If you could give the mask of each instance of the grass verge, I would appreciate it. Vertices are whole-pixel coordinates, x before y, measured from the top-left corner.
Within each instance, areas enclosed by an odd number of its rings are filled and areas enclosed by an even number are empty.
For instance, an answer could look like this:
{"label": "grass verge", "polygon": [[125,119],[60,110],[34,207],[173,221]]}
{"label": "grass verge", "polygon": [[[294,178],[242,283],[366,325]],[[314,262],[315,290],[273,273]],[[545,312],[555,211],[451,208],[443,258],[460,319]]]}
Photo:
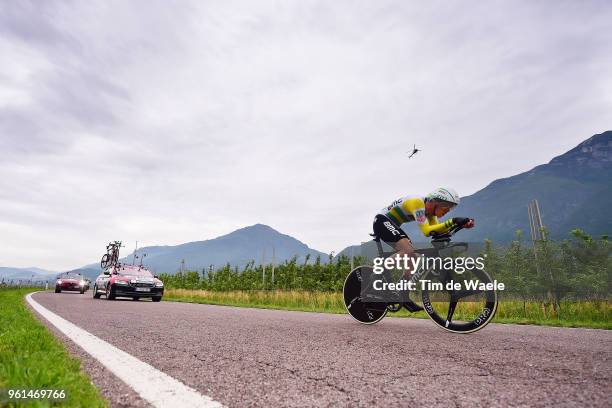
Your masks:
{"label": "grass verge", "polygon": [[[25,288],[2,288],[0,294],[0,406],[17,407],[27,406],[32,407],[64,406],[75,407],[108,407],[107,402],[80,368],[80,361],[70,356],[63,345],[33,314],[26,306],[24,296],[34,290]],[[48,400],[44,399],[15,401],[7,401],[7,389],[26,389],[65,390],[66,400]]]}
{"label": "grass verge", "polygon": [[[184,302],[245,307],[299,311],[331,313],[346,313],[341,293],[331,292],[289,291],[276,290],[270,291],[214,291],[166,288],[164,295],[165,300]],[[607,301],[586,301],[562,302],[557,312],[537,301],[518,301],[504,300],[500,302],[493,322],[500,323],[547,325],[548,326],[612,329],[611,313],[612,307]],[[405,317],[428,318],[424,312],[410,314],[403,310],[397,313],[388,315],[396,317]]]}

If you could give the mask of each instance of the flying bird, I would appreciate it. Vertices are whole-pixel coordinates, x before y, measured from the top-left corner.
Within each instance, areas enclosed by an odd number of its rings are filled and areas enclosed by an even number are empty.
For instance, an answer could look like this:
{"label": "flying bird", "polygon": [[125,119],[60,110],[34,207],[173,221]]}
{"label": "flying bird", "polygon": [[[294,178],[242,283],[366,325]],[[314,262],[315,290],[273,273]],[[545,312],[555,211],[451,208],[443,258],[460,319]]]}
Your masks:
{"label": "flying bird", "polygon": [[410,154],[408,158],[410,159],[411,158],[418,152],[422,150],[416,148],[416,145],[413,145],[413,150]]}

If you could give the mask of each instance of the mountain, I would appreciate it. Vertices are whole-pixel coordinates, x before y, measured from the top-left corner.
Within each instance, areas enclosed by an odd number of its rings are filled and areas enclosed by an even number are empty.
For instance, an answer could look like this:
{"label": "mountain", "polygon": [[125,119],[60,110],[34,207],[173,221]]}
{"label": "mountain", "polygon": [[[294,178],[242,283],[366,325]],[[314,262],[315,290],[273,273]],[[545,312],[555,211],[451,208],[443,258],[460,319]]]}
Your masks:
{"label": "mountain", "polygon": [[[182,260],[186,261],[184,266],[186,270],[201,270],[210,266],[219,267],[229,263],[233,266],[243,267],[253,259],[257,265],[261,262],[264,249],[266,263],[270,263],[272,259],[272,251],[274,247],[277,264],[298,256],[298,262],[302,262],[309,253],[312,261],[319,255],[324,262],[328,259],[328,255],[310,248],[305,244],[290,236],[281,233],[268,226],[261,224],[256,224],[210,240],[191,242],[174,246],[151,246],[138,249],[138,255],[145,254],[144,263],[151,271],[158,273],[174,273],[180,269]],[[77,270],[82,271],[88,276],[91,270],[100,271],[99,264],[91,264]],[[133,253],[119,261],[129,263],[133,262]]]}
{"label": "mountain", "polygon": [[79,274],[93,282],[97,276],[101,273],[101,269],[99,265],[96,267],[87,267],[75,269],[73,270],[67,271],[68,273]]}
{"label": "mountain", "polygon": [[609,234],[612,230],[612,219],[606,211],[612,207],[612,190],[611,186],[612,174],[612,130],[593,136],[569,151],[552,159],[549,163],[538,166],[529,171],[507,178],[495,180],[483,189],[470,196],[465,197],[456,211],[458,215],[470,216],[477,220],[477,228],[462,233],[462,239],[481,240],[487,237],[495,242],[507,242],[512,240],[517,229],[522,230],[527,237],[530,231],[526,205],[533,199],[538,199],[544,225],[548,230],[552,238],[566,238],[570,229],[579,228],[594,236]]}
{"label": "mountain", "polygon": [[32,279],[35,281],[40,280],[45,281],[54,278],[57,274],[57,272],[47,270],[35,267],[20,268],[10,267],[0,267],[0,281],[20,280],[28,280]]}
{"label": "mountain", "polygon": [[[606,211],[612,208],[612,130],[593,136],[567,152],[552,159],[549,163],[537,166],[529,171],[506,178],[496,180],[474,194],[461,198],[461,205],[448,216],[468,216],[476,219],[476,229],[461,231],[457,238],[463,241],[482,242],[486,237],[497,243],[507,243],[514,239],[516,230],[522,230],[525,239],[530,239],[527,206],[530,201],[537,198],[544,223],[552,238],[567,238],[570,231],[575,228],[579,228],[594,236],[609,235],[612,231],[612,219]],[[415,223],[409,223],[402,226],[418,247],[428,239],[424,238]],[[375,247],[371,248],[367,246],[363,250],[370,256],[376,253]],[[338,253],[349,255],[351,246]],[[359,254],[358,248],[354,248],[352,253]]]}
{"label": "mountain", "polygon": [[334,259],[344,256],[351,258],[352,255],[354,257],[361,256],[362,246],[360,245],[352,245],[345,248],[339,252],[334,256]]}

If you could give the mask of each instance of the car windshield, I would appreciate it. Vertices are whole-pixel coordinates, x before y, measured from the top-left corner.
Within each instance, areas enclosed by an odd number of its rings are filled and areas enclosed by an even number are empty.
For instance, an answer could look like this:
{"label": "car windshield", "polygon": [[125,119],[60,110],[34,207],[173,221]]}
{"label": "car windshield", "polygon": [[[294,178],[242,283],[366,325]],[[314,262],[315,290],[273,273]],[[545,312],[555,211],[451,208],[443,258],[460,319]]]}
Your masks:
{"label": "car windshield", "polygon": [[63,274],[59,276],[58,275],[58,279],[72,279],[79,280],[83,279],[82,276],[75,274]]}
{"label": "car windshield", "polygon": [[149,277],[153,277],[153,275],[147,269],[133,268],[126,268],[124,269],[120,269],[119,272],[120,275],[131,276]]}

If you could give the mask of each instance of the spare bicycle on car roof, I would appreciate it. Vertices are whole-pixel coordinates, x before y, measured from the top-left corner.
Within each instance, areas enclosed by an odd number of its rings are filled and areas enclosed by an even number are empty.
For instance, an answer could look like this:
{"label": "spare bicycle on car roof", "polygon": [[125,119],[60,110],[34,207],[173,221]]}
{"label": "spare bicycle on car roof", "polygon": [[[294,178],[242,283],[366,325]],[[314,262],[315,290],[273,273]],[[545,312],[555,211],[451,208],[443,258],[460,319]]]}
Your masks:
{"label": "spare bicycle on car roof", "polygon": [[102,256],[101,263],[101,268],[104,270],[118,265],[119,255],[119,250],[122,246],[122,241],[115,241],[109,243],[106,248],[107,253]]}

